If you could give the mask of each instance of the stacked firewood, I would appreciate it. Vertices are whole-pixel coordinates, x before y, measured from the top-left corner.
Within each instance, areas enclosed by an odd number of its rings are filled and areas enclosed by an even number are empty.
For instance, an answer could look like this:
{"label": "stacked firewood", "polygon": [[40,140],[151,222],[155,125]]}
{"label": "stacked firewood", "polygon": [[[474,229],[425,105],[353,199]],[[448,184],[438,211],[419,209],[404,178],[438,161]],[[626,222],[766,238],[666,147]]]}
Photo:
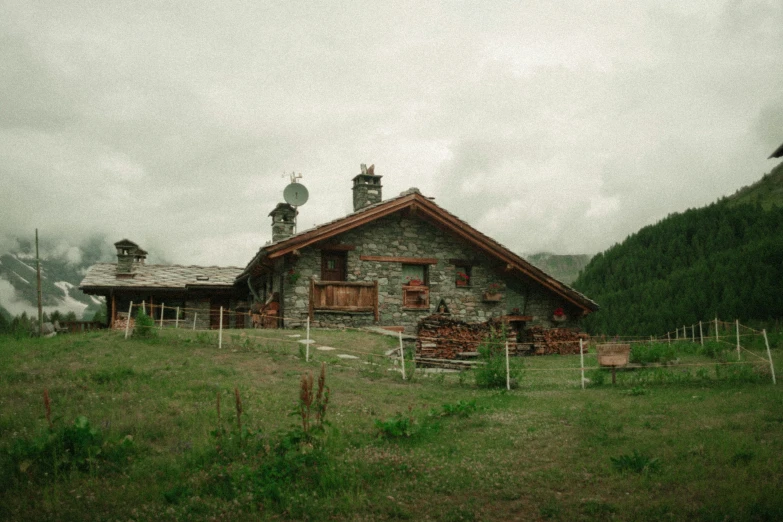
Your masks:
{"label": "stacked firewood", "polygon": [[[469,323],[437,314],[422,318],[417,327],[417,336],[416,351],[418,358],[451,359],[469,358],[476,355],[478,345],[488,337],[491,329],[503,327],[500,321],[491,321],[480,323]],[[567,328],[546,329],[540,326],[534,326],[524,331],[524,335],[529,342],[522,343],[510,342],[510,354],[533,354],[537,355],[556,354],[566,355],[579,353],[579,338],[587,342],[589,335]]]}
{"label": "stacked firewood", "polygon": [[127,313],[125,317],[119,317],[121,316],[116,317],[113,323],[113,329],[118,330],[126,330],[128,327],[128,320],[130,320],[130,329],[132,330],[135,324],[135,320],[133,318],[127,319]]}
{"label": "stacked firewood", "polygon": [[423,318],[417,325],[417,341],[416,352],[418,357],[448,359],[457,359],[476,352],[479,344],[489,334],[492,323],[469,323],[437,314]]}
{"label": "stacked firewood", "polygon": [[562,328],[546,329],[539,326],[535,326],[526,330],[533,347],[533,353],[537,355],[552,354],[568,355],[580,353],[579,338],[583,339],[585,344],[589,338],[588,334],[582,333],[566,328]]}

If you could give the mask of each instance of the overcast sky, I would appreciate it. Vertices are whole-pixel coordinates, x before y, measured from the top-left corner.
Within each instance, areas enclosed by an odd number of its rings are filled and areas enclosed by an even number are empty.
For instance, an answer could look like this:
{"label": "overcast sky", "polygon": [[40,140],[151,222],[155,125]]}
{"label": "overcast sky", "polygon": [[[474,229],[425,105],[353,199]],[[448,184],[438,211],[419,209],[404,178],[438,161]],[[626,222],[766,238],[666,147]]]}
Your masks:
{"label": "overcast sky", "polygon": [[43,237],[75,242],[99,232],[111,242],[128,237],[149,251],[153,261],[244,266],[271,235],[270,211],[282,198],[286,172],[301,172],[312,197],[300,210],[300,230],[351,212],[351,178],[360,172],[360,163],[375,164],[387,198],[414,186],[449,210],[517,252],[596,253],[668,214],[708,203],[760,178],[777,164],[766,157],[783,141],[783,1],[390,2],[88,1],[0,1],[0,246],[19,234],[32,239],[36,226]]}

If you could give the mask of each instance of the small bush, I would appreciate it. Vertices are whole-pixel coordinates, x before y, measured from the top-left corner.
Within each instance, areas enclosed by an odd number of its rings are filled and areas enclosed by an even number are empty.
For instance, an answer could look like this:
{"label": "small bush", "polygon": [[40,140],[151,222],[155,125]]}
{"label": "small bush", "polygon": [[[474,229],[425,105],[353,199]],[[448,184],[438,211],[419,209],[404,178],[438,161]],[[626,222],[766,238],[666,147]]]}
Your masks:
{"label": "small bush", "polygon": [[133,335],[143,338],[149,338],[157,336],[157,331],[155,328],[155,323],[153,319],[143,311],[139,311],[136,317]]}
{"label": "small bush", "polygon": [[[502,327],[498,329],[492,328],[489,334],[482,343],[478,346],[479,360],[482,363],[473,370],[476,383],[479,388],[507,388],[507,377],[505,351],[506,333]],[[521,372],[519,359],[515,358],[509,369],[511,388],[517,388]]]}
{"label": "small bush", "polygon": [[390,439],[406,437],[409,437],[413,434],[415,423],[414,419],[410,416],[405,416],[399,413],[392,418],[385,421],[375,420],[375,426],[380,437]]}

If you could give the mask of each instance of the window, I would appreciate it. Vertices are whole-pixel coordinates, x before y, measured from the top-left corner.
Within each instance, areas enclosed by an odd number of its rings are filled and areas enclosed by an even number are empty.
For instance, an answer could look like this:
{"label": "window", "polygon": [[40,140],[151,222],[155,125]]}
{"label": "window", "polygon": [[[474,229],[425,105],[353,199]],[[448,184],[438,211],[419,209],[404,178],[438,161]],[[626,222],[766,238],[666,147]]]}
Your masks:
{"label": "window", "polygon": [[402,281],[404,286],[428,286],[427,275],[427,265],[422,265],[402,264]]}
{"label": "window", "polygon": [[403,292],[403,308],[424,309],[429,309],[429,295],[427,265],[422,265],[402,264],[402,270]]}
{"label": "window", "polygon": [[455,283],[457,287],[471,287],[472,271],[472,266],[464,266],[456,265]]}

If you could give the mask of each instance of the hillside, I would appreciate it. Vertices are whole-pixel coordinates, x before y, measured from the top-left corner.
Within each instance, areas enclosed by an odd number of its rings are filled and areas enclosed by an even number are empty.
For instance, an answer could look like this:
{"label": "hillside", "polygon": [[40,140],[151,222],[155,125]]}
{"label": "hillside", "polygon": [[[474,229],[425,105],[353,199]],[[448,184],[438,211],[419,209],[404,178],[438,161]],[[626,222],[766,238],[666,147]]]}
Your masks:
{"label": "hillside", "polygon": [[543,252],[525,256],[527,261],[564,283],[571,284],[578,276],[580,271],[587,265],[592,256],[586,254],[562,255]]}
{"label": "hillside", "polygon": [[598,302],[603,309],[587,319],[586,326],[590,331],[611,334],[659,334],[683,325],[716,317],[749,321],[768,321],[783,318],[783,302],[778,298],[783,292],[783,206],[777,198],[782,170],[778,167],[757,183],[709,206],[671,215],[654,225],[644,228],[621,243],[594,257],[573,286]]}

